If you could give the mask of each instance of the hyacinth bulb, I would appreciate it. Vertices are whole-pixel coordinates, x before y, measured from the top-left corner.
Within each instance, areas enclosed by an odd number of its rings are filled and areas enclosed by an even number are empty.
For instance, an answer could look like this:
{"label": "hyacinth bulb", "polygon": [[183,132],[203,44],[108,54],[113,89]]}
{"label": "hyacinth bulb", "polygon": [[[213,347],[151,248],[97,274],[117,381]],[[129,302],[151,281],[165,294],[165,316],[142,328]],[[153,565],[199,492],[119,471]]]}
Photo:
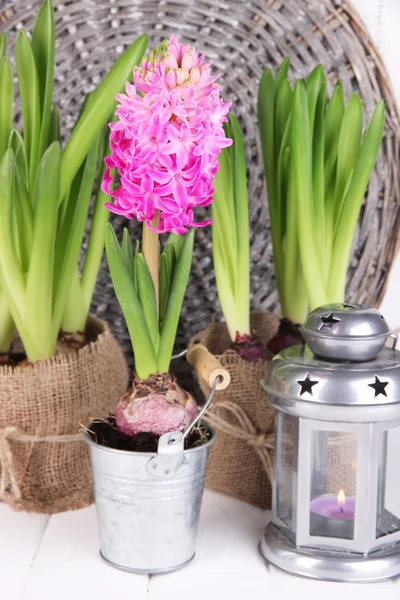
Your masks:
{"label": "hyacinth bulb", "polygon": [[[208,206],[212,201],[214,189],[212,183],[218,168],[217,158],[223,147],[231,146],[232,140],[226,138],[223,126],[231,104],[224,103],[220,95],[221,88],[216,82],[218,75],[212,75],[210,65],[204,62],[204,55],[199,56],[193,47],[181,44],[174,35],[151,52],[133,72],[133,84],[126,83],[126,94],[118,94],[117,121],[110,124],[110,141],[111,155],[105,159],[106,165],[102,188],[114,200],[106,206],[113,212],[130,219],[134,217],[159,233],[168,232],[183,234],[191,227],[208,225],[211,221],[195,222],[193,209],[197,206]],[[114,168],[118,174],[118,186],[114,189],[112,172]],[[156,215],[160,217],[157,226],[152,222]]]}
{"label": "hyacinth bulb", "polygon": [[272,354],[275,355],[287,348],[294,345],[302,344],[303,340],[299,325],[286,318],[282,318],[279,327],[278,332],[268,341],[267,347]]}
{"label": "hyacinth bulb", "polygon": [[181,428],[186,429],[194,420],[198,413],[197,405],[193,397],[178,385],[174,376],[170,374],[157,374],[144,381],[134,378],[132,387],[118,402],[115,414],[116,424],[119,430],[130,436],[143,432],[149,432],[158,435],[177,430]]}
{"label": "hyacinth bulb", "polygon": [[242,359],[252,363],[256,363],[260,360],[270,362],[273,357],[272,352],[253,334],[249,335],[236,333],[235,341],[231,346]]}

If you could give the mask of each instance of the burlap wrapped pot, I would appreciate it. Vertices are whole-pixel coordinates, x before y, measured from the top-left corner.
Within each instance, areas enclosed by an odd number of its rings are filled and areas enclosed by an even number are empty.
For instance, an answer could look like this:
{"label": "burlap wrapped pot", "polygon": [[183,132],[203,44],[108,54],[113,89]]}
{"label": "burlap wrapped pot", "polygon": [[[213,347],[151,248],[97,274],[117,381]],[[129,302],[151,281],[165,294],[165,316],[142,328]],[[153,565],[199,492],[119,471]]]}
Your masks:
{"label": "burlap wrapped pot", "polygon": [[126,389],[128,382],[128,370],[124,355],[105,322],[89,316],[87,327],[88,339],[94,340],[80,349],[67,354],[60,353],[49,359],[32,365],[13,367],[6,366],[0,367],[0,499],[6,501],[13,509],[48,513],[52,513],[84,507],[93,501],[92,480],[87,447],[79,434],[80,423],[87,423],[92,416],[105,415],[114,410],[118,398]]}
{"label": "burlap wrapped pot", "polygon": [[[225,493],[263,508],[269,508],[271,504],[271,484],[272,472],[275,410],[267,403],[265,395],[260,385],[260,379],[265,376],[268,363],[261,360],[256,363],[250,363],[240,358],[236,352],[228,349],[231,342],[225,323],[212,323],[209,327],[196,336],[195,341],[199,340],[216,356],[231,375],[231,384],[227,389],[216,393],[213,403],[207,414],[206,420],[217,430],[217,439],[211,450],[205,486]],[[251,318],[251,326],[262,343],[266,342],[278,331],[280,316],[274,313],[252,313]],[[205,397],[209,394],[211,388],[201,379],[200,384]]]}

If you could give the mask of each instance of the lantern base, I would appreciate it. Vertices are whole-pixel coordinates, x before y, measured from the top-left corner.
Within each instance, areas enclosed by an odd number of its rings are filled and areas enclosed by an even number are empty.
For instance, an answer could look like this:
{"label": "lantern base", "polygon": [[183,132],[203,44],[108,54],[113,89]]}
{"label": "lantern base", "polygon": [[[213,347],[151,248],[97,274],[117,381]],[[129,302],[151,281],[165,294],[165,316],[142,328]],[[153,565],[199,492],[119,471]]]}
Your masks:
{"label": "lantern base", "polygon": [[260,544],[260,552],[267,562],[280,569],[295,575],[321,580],[347,582],[376,582],[400,576],[400,543],[390,547],[373,552],[368,555],[359,555],[342,552],[310,548],[298,547],[275,525],[271,522],[267,526]]}

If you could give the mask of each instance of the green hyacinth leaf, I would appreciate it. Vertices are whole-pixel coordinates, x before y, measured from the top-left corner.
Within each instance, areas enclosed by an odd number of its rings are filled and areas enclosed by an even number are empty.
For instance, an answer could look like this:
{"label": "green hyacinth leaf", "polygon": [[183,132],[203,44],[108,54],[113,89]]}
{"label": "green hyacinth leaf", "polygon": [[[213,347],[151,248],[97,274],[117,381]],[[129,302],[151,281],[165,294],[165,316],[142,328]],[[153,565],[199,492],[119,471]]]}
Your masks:
{"label": "green hyacinth leaf", "polygon": [[138,377],[143,380],[147,379],[151,374],[157,373],[158,370],[156,356],[150,334],[140,301],[120,247],[111,224],[106,225],[106,242],[105,240],[107,258],[114,289],[126,321],[135,357],[135,370]]}

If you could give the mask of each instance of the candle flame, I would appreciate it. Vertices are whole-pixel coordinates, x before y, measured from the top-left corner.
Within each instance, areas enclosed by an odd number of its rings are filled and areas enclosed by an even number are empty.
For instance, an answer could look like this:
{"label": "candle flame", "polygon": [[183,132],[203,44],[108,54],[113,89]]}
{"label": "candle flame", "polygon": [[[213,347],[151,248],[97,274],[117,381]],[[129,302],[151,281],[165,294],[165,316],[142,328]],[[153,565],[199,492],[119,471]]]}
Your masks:
{"label": "candle flame", "polygon": [[342,506],[345,504],[346,498],[345,493],[343,489],[341,489],[338,494],[337,500],[339,505]]}

